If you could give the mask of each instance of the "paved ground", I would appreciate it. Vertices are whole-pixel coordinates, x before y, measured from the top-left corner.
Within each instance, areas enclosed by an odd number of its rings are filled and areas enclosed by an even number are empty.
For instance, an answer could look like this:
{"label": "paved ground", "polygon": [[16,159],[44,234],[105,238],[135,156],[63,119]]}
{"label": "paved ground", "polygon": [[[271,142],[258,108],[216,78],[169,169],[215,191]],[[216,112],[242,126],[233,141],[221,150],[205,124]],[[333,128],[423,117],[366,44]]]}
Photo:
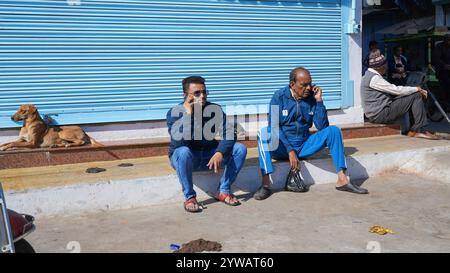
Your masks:
{"label": "paved ground", "polygon": [[[333,185],[321,185],[312,187],[309,193],[298,193],[278,192],[266,201],[258,201],[244,197],[243,205],[239,207],[230,207],[214,202],[207,202],[208,208],[201,214],[187,214],[178,203],[129,210],[113,211],[83,216],[60,218],[37,219],[37,231],[28,238],[38,252],[69,252],[66,245],[72,241],[79,242],[82,252],[169,252],[170,243],[182,243],[201,238],[221,242],[224,252],[371,252],[367,249],[379,246],[382,252],[450,252],[450,183],[446,183],[426,180],[415,175],[397,174],[391,173],[381,177],[370,179],[364,183],[371,193],[366,196],[361,196],[335,191]],[[374,225],[381,225],[392,229],[396,234],[383,236],[369,233],[368,229]],[[77,247],[77,242],[69,245]]]}

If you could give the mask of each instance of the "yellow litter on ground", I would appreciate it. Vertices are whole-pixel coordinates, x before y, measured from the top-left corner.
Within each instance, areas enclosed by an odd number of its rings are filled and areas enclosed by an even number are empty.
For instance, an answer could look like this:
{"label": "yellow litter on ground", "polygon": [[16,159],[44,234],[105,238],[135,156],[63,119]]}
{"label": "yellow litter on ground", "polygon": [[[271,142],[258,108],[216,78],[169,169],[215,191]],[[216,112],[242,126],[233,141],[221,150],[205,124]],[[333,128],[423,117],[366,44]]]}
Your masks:
{"label": "yellow litter on ground", "polygon": [[369,229],[369,232],[374,233],[376,233],[380,235],[385,235],[389,233],[390,234],[394,234],[394,233],[391,229],[385,228],[381,226],[374,226]]}

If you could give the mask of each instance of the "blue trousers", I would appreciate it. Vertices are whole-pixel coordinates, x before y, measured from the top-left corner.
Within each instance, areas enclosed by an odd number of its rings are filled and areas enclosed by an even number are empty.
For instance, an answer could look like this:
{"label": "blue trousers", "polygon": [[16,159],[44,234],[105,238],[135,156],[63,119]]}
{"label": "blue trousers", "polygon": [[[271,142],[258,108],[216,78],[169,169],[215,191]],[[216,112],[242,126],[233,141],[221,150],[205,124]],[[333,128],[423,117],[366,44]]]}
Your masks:
{"label": "blue trousers", "polygon": [[[175,150],[171,157],[171,166],[175,169],[180,182],[182,186],[183,193],[186,200],[197,196],[193,188],[193,171],[210,170],[207,166],[208,162],[215,153],[216,149],[201,151],[192,150],[185,146],[175,149]],[[235,180],[245,161],[247,150],[246,146],[240,143],[235,143],[232,151],[228,156],[224,157],[222,164],[225,167],[224,172],[221,178],[219,188],[220,192],[226,193],[230,193],[232,184]]]}
{"label": "blue trousers", "polygon": [[[299,147],[293,147],[299,159],[300,158],[306,158],[316,153],[326,147],[330,148],[331,155],[337,172],[347,169],[341,130],[335,126],[328,126],[328,127],[313,134]],[[285,147],[281,141],[278,141],[278,147],[272,147],[272,142],[270,138],[270,133],[268,130],[268,126],[260,130],[258,134],[258,147],[260,168],[263,175],[272,173],[273,169],[272,158],[278,160],[288,160],[289,156]]]}

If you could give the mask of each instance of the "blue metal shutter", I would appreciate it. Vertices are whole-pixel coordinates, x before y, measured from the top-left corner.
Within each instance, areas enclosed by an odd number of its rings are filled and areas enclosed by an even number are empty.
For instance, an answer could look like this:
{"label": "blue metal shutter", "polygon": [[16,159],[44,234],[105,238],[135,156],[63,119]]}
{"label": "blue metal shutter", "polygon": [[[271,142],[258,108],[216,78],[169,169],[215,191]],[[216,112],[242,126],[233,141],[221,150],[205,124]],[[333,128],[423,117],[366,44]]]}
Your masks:
{"label": "blue metal shutter", "polygon": [[[267,105],[273,93],[288,83],[289,70],[297,66],[305,66],[311,70],[316,83],[323,87],[327,108],[341,108],[342,42],[341,0],[304,1],[273,1],[189,0],[161,1],[136,0],[122,1],[100,0],[96,1],[80,0],[31,1],[19,0],[9,1],[1,0],[0,8],[0,128],[18,126],[8,118],[22,104],[35,103],[42,114],[51,114],[58,124],[74,124],[164,119],[166,111],[182,99],[181,80],[188,75],[201,75],[207,79],[207,87],[210,91],[209,100],[223,105],[244,104]],[[78,1],[81,5],[68,5]]]}

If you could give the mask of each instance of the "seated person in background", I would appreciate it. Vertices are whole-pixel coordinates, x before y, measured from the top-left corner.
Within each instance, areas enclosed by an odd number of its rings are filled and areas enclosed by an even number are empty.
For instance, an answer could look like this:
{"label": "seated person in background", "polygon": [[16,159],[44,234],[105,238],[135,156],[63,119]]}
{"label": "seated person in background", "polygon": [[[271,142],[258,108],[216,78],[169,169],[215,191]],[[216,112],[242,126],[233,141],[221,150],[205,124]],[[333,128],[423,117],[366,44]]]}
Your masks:
{"label": "seated person in background", "polygon": [[406,85],[407,73],[410,69],[409,68],[407,58],[403,55],[403,48],[400,46],[396,46],[393,51],[393,55],[390,59],[389,57],[388,66],[388,78],[390,83],[403,86]]}
{"label": "seated person in background", "polygon": [[[236,142],[236,134],[234,128],[227,121],[225,114],[220,106],[207,101],[207,93],[204,78],[197,76],[191,76],[182,81],[184,101],[167,112],[167,123],[171,141],[169,149],[169,156],[172,167],[176,170],[185,198],[184,209],[189,212],[199,212],[203,210],[196,200],[196,193],[193,187],[193,171],[213,169],[216,174],[222,164],[225,168],[219,184],[219,194],[215,197],[220,201],[231,206],[236,206],[240,204],[239,200],[231,194],[231,187],[242,167],[245,161],[247,150],[245,145]],[[214,139],[215,133],[211,131],[217,131],[223,139],[219,141]]]}
{"label": "seated person in background", "polygon": [[374,56],[378,56],[382,54],[378,48],[378,43],[375,41],[370,41],[369,46],[369,52],[366,56],[363,61],[363,72],[368,71],[366,70],[370,67],[369,60],[374,59]]}
{"label": "seated person in background", "polygon": [[362,79],[361,84],[361,94],[362,104],[366,117],[372,122],[385,124],[392,123],[405,114],[409,112],[411,124],[410,131],[406,134],[411,137],[415,137],[433,140],[440,139],[433,134],[423,129],[427,124],[427,119],[425,105],[423,98],[427,98],[427,91],[418,86],[418,87],[397,86],[386,81],[383,77],[386,72],[386,60],[382,54],[370,62],[371,64]]}

